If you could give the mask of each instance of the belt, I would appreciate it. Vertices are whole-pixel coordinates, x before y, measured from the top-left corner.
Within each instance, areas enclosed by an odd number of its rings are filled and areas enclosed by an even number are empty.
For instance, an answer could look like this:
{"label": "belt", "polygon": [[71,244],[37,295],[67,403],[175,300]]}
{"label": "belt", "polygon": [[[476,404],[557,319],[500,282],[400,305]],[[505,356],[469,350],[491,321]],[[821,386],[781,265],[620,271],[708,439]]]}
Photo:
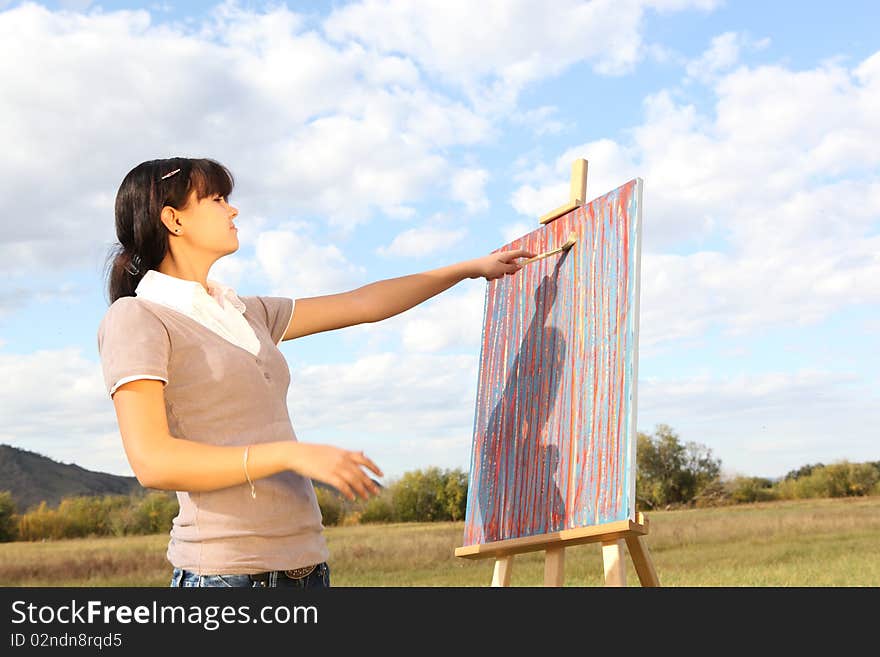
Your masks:
{"label": "belt", "polygon": [[286,570],[270,571],[248,575],[253,581],[268,582],[273,575],[277,578],[285,577],[289,579],[302,579],[308,576],[317,568],[317,564],[309,566]]}

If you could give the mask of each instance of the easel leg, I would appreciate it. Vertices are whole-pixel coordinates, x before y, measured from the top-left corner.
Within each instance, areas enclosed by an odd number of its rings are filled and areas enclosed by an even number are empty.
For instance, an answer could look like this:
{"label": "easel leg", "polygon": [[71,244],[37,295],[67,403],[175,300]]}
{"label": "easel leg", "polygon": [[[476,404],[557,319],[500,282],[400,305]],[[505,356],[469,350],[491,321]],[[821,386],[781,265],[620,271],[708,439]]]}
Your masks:
{"label": "easel leg", "polygon": [[564,547],[546,549],[545,556],[544,587],[561,587],[564,583]]}
{"label": "easel leg", "polygon": [[659,579],[655,570],[652,560],[645,544],[643,536],[628,536],[626,540],[628,548],[641,584],[643,587],[647,586],[656,587],[660,586]]}
{"label": "easel leg", "polygon": [[623,558],[623,553],[624,539],[609,541],[603,541],[602,546],[605,580],[605,586],[626,587],[626,577],[625,562]]}
{"label": "easel leg", "polygon": [[513,562],[513,555],[497,558],[495,562],[493,577],[491,586],[496,587],[508,587],[510,584],[510,578]]}

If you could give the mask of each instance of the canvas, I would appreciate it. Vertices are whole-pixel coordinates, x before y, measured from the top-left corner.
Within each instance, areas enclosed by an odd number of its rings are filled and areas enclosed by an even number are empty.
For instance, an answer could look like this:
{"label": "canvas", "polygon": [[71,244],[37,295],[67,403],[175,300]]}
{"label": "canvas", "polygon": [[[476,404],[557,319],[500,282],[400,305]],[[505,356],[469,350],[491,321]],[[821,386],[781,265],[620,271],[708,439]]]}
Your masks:
{"label": "canvas", "polygon": [[532,262],[514,274],[487,283],[463,545],[470,546],[635,518],[636,419],[642,179],[636,179],[505,245],[498,250],[524,248],[539,254],[563,244],[572,231],[578,240],[567,252]]}

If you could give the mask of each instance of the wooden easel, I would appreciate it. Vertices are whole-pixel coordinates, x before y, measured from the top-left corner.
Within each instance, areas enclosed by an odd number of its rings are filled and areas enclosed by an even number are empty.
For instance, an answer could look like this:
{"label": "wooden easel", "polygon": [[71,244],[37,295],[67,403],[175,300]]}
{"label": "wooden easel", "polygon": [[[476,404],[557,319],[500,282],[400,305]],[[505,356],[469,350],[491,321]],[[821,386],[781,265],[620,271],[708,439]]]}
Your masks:
{"label": "wooden easel", "polygon": [[[544,586],[553,587],[564,586],[564,552],[566,547],[588,543],[601,542],[604,568],[605,586],[626,587],[626,566],[624,556],[624,543],[627,547],[642,586],[658,587],[660,583],[644,539],[648,532],[648,520],[640,511],[634,520],[626,520],[544,534],[456,548],[454,556],[471,559],[496,558],[491,586],[505,587],[510,585],[513,558],[516,554],[541,550],[545,551]],[[588,163],[586,159],[578,159],[573,163],[569,202],[540,217],[539,223],[546,224],[585,204]]]}

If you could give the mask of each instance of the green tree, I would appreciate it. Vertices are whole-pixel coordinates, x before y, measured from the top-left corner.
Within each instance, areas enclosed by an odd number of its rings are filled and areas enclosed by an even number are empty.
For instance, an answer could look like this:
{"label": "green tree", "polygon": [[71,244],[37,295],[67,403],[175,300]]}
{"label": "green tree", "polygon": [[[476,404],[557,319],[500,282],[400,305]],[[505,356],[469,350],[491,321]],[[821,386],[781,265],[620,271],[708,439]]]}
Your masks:
{"label": "green tree", "polygon": [[16,540],[18,536],[18,519],[16,515],[16,506],[14,500],[10,491],[2,491],[0,494],[0,542],[7,542]]}
{"label": "green tree", "polygon": [[57,509],[58,519],[63,528],[63,535],[67,538],[107,535],[111,533],[111,515],[117,509],[124,508],[130,504],[129,497],[124,495],[112,495],[96,496],[75,496],[62,499]]}
{"label": "green tree", "polygon": [[[437,467],[430,467],[424,470],[418,470],[405,473],[400,479],[388,486],[390,507],[393,521],[404,522],[422,522],[460,520],[464,518],[467,499],[467,474],[459,469],[451,470],[442,470]],[[361,516],[364,521],[374,521],[382,515],[386,507],[384,501],[375,503],[366,514]]]}
{"label": "green tree", "polygon": [[343,500],[340,494],[333,490],[322,487],[316,486],[315,489],[316,496],[322,516],[322,524],[326,526],[331,526],[340,525],[344,517],[344,509]]}
{"label": "green tree", "polygon": [[711,450],[705,446],[694,442],[681,443],[677,434],[667,424],[657,424],[654,436],[638,433],[636,494],[638,503],[646,508],[655,508],[675,504],[691,503],[701,491],[718,478],[721,467],[720,460],[713,458]]}
{"label": "green tree", "polygon": [[728,484],[733,501],[737,503],[748,503],[765,501],[769,501],[775,499],[777,495],[773,485],[773,481],[769,479],[760,477],[747,477],[741,476],[733,479]]}
{"label": "green tree", "polygon": [[812,490],[815,496],[832,497],[861,496],[869,494],[880,479],[880,473],[869,463],[851,463],[847,461],[843,461],[820,468],[810,475],[809,479],[813,480]]}
{"label": "green tree", "polygon": [[364,504],[359,519],[361,523],[373,523],[392,522],[394,518],[392,492],[389,488],[385,488],[379,494],[368,499]]}
{"label": "green tree", "polygon": [[37,508],[31,510],[24,514],[19,516],[18,535],[20,540],[33,541],[47,539],[59,539],[65,537],[65,524],[56,509],[50,509],[44,499]]}
{"label": "green tree", "polygon": [[454,470],[443,473],[443,487],[440,492],[441,498],[440,502],[444,512],[444,519],[455,521],[463,520],[465,516],[467,499],[468,485],[468,474],[459,469]]}
{"label": "green tree", "polygon": [[790,471],[785,475],[784,480],[796,480],[802,477],[809,476],[815,470],[825,467],[823,463],[818,463],[814,464],[807,464],[795,470]]}
{"label": "green tree", "polygon": [[179,506],[175,495],[164,491],[152,491],[137,499],[135,509],[135,521],[139,534],[169,533],[173,523],[173,519],[179,511]]}
{"label": "green tree", "polygon": [[443,507],[441,496],[443,481],[441,470],[437,467],[429,467],[423,471],[418,470],[405,473],[391,488],[392,492],[392,504],[394,512],[394,519],[401,522],[427,522],[442,519],[443,513]]}

